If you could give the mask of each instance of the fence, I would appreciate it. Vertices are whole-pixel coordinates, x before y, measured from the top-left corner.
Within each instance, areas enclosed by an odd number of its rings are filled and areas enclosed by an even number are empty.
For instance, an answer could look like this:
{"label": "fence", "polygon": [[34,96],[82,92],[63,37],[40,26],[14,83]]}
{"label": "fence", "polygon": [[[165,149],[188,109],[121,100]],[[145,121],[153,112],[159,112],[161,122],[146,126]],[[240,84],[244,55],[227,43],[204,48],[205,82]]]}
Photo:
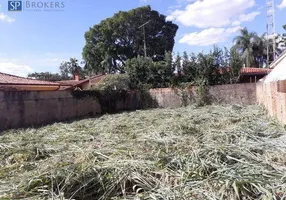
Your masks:
{"label": "fence", "polygon": [[[2,91],[0,94],[0,131],[5,129],[34,126],[84,117],[93,116],[104,113],[104,111],[98,100],[92,97],[85,97],[80,99],[73,96],[71,92],[65,91],[59,91],[27,92],[29,91],[14,92]],[[238,84],[234,85],[230,85],[212,86],[209,92],[212,97],[212,101],[216,103],[241,104],[255,104],[256,100],[256,88],[255,84]],[[154,89],[150,90],[149,94],[152,99],[152,106],[165,108],[168,107],[172,108],[190,104],[193,102],[195,95],[194,89],[187,91],[188,98],[186,102],[182,96],[182,91],[178,89],[164,88],[162,89]],[[114,113],[115,112],[126,110],[134,110],[143,108],[143,103],[142,95],[135,91],[130,91],[125,98],[117,101],[115,106],[112,107]],[[148,107],[148,105],[144,104],[144,108]]]}

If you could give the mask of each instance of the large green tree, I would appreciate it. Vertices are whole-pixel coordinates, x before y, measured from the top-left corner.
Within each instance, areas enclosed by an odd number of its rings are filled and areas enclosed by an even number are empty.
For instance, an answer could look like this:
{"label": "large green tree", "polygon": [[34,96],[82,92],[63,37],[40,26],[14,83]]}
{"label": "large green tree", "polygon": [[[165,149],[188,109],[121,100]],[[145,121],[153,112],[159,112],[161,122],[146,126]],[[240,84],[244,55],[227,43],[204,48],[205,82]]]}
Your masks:
{"label": "large green tree", "polygon": [[[144,6],[125,12],[121,11],[113,16],[102,21],[88,30],[85,34],[86,43],[83,49],[83,57],[86,62],[85,70],[96,73],[104,71],[109,73],[116,72],[124,72],[124,66],[127,59],[135,58],[144,55],[144,34],[145,36],[147,57],[151,57],[155,55],[159,56],[163,56],[166,51],[172,52],[175,41],[174,40],[178,27],[177,25],[169,21],[167,21],[165,16],[154,10],[152,10],[150,6]],[[141,27],[144,23],[148,23],[145,26]]]}

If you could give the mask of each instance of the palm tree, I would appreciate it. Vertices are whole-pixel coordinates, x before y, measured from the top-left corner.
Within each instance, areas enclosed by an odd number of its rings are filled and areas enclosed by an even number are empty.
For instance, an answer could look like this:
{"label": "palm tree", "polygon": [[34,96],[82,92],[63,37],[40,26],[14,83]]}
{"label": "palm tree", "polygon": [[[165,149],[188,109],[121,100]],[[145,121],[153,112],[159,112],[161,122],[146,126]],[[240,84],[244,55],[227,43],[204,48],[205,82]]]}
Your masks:
{"label": "palm tree", "polygon": [[244,60],[245,65],[248,67],[257,66],[258,62],[257,61],[257,55],[261,53],[262,47],[263,45],[261,40],[257,34],[258,33],[253,32],[249,32],[247,28],[244,28],[240,30],[240,35],[234,38],[234,42],[235,42],[234,48],[239,51],[242,55],[242,57]]}

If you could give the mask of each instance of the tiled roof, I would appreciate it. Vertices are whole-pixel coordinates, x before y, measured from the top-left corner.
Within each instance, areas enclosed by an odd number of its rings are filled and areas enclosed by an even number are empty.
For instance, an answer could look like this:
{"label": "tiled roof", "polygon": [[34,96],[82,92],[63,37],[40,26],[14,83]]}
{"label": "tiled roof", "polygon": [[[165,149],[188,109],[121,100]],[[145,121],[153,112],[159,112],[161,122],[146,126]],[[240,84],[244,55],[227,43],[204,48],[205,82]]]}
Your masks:
{"label": "tiled roof", "polygon": [[95,80],[96,82],[100,80],[104,75],[95,75],[90,77],[89,78],[77,81],[78,80],[70,80],[56,81],[62,86],[78,86],[89,81],[90,80],[94,82]]}
{"label": "tiled roof", "polygon": [[78,80],[69,80],[57,81],[60,85],[67,86],[74,86],[82,84],[89,81],[88,79],[83,79],[85,80],[76,81]]}
{"label": "tiled roof", "polygon": [[101,74],[103,75],[97,75],[90,77],[91,84],[95,84],[101,80],[105,75],[106,74]]}
{"label": "tiled roof", "polygon": [[73,89],[73,86],[69,86],[61,85],[59,89],[60,91],[64,90],[68,90]]}
{"label": "tiled roof", "polygon": [[240,72],[243,75],[261,75],[265,74],[265,75],[271,72],[271,69],[267,68],[242,68]]}
{"label": "tiled roof", "polygon": [[37,80],[28,78],[21,77],[13,75],[2,73],[0,71],[0,85],[59,85],[59,83],[46,81]]}
{"label": "tiled roof", "polygon": [[[240,72],[242,76],[243,75],[265,75],[271,72],[272,69],[266,68],[253,68],[247,67],[249,68],[241,68]],[[219,74],[222,74],[223,73],[223,68],[219,68],[218,71]],[[230,67],[225,67],[224,69],[227,73],[228,72],[230,71]],[[181,71],[181,75],[184,76],[184,73],[182,72]],[[178,76],[178,73],[176,73],[175,76]]]}
{"label": "tiled roof", "polygon": [[[254,68],[248,67],[246,68],[241,68],[240,73],[242,75],[265,75],[269,73],[270,71],[271,73],[271,69],[267,68],[258,68],[252,67]],[[225,67],[226,72],[229,72],[230,68],[231,67]],[[222,68],[220,68],[219,71],[219,73],[223,73]]]}

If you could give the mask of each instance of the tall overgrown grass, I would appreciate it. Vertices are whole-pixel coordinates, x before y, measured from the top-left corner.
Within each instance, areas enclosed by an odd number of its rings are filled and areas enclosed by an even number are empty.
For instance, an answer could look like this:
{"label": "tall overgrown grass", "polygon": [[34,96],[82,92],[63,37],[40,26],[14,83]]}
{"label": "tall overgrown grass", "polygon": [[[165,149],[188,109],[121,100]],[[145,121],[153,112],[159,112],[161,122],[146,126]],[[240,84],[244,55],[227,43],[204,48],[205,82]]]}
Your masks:
{"label": "tall overgrown grass", "polygon": [[231,200],[248,199],[286,199],[286,146],[283,140],[285,132],[284,128],[275,121],[267,117],[260,106],[234,106],[221,106],[189,107],[174,109],[161,109],[131,112],[113,115],[105,115],[99,118],[82,120],[70,123],[59,123],[37,129],[13,130],[6,132],[0,138],[0,199],[101,199],[148,199],[152,200],[197,199],[227,199]]}

